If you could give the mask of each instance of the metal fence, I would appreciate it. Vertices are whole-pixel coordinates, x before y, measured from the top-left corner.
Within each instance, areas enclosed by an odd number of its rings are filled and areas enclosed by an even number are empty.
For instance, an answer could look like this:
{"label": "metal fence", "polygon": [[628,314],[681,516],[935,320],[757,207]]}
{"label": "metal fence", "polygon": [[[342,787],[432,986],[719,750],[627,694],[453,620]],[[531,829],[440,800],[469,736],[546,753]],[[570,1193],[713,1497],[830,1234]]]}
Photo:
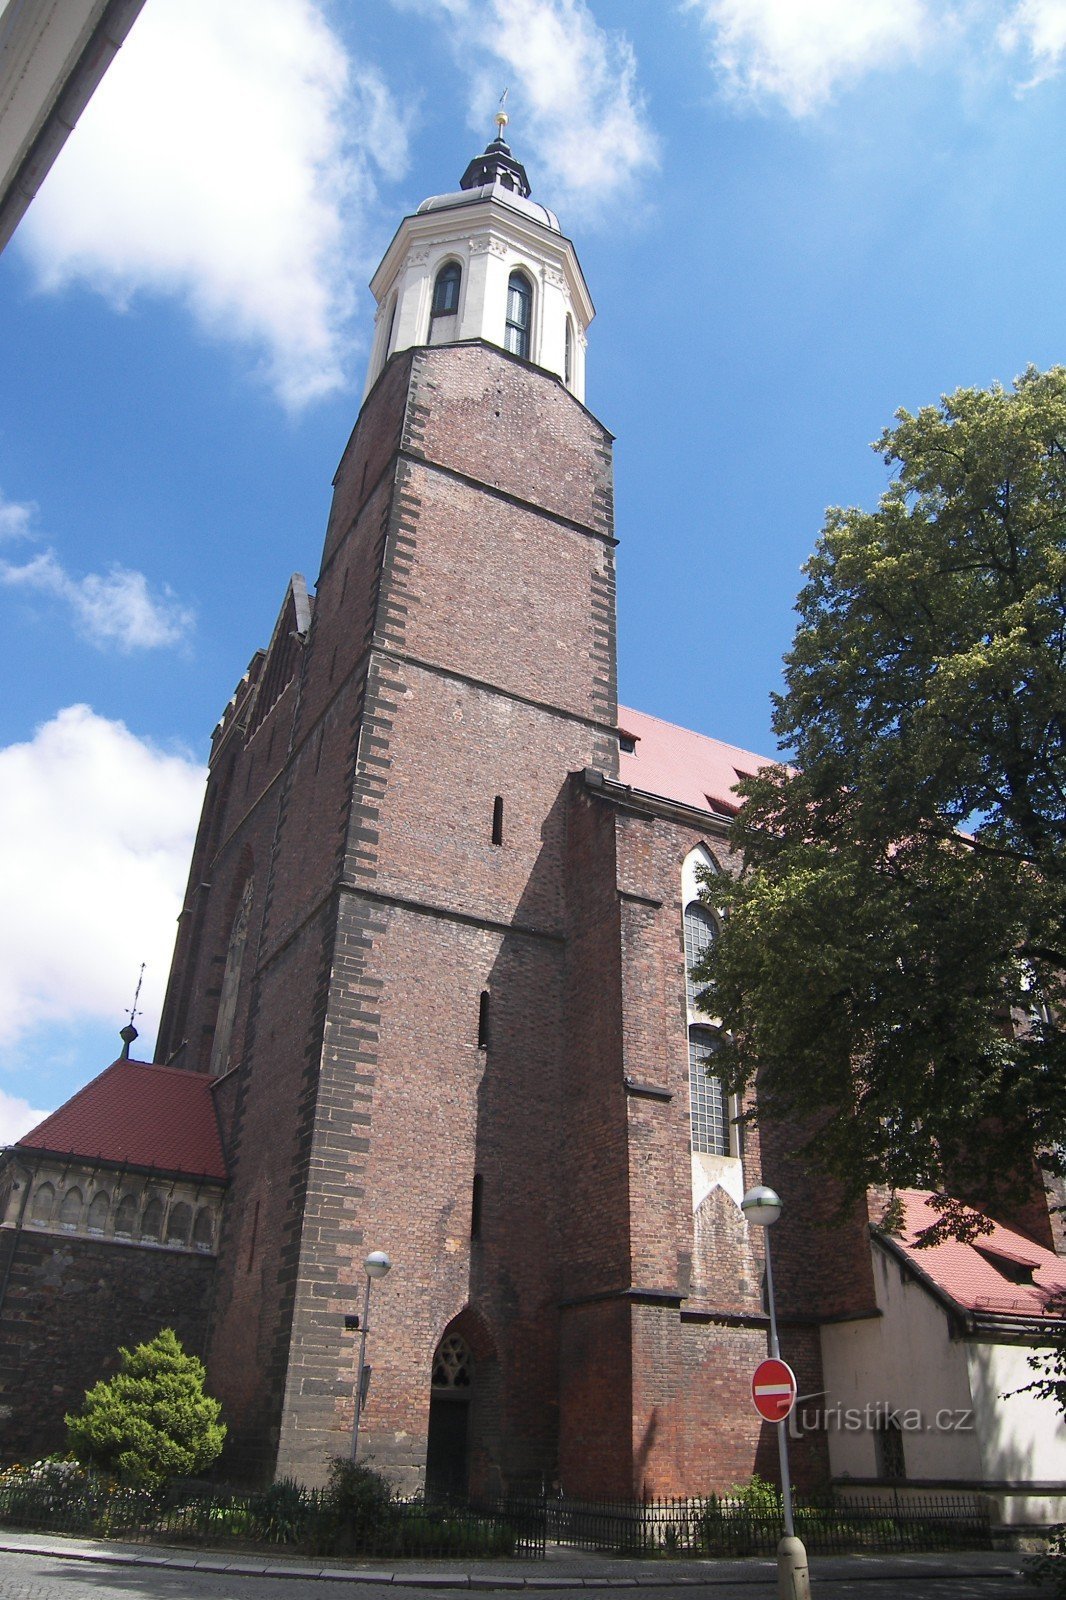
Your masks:
{"label": "metal fence", "polygon": [[270,1547],[321,1555],[403,1558],[440,1558],[543,1557],[545,1546],[543,1502],[507,1499],[470,1505],[395,1502],[339,1511],[326,1493],[280,1484],[259,1493],[225,1492],[173,1492],[165,1499],[87,1475],[0,1485],[0,1526],[42,1530],[139,1543],[189,1544],[236,1548]]}
{"label": "metal fence", "polygon": [[[650,1500],[646,1502],[600,1502],[559,1499],[546,1501],[546,1534],[548,1541],[564,1547],[637,1556],[772,1556],[783,1533],[782,1510],[775,1496],[762,1494],[749,1499],[722,1497]],[[796,1532],[812,1555],[857,1552],[921,1552],[992,1548],[991,1515],[986,1502],[974,1495],[925,1496],[891,1499],[834,1497],[797,1504],[794,1515]]]}

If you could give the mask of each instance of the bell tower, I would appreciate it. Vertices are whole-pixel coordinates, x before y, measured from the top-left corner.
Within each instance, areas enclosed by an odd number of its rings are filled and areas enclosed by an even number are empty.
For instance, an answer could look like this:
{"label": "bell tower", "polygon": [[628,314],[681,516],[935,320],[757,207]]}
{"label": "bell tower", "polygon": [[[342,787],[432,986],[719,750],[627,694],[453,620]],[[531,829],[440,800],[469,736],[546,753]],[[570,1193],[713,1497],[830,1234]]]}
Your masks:
{"label": "bell tower", "polygon": [[570,982],[573,773],[618,771],[611,434],[583,407],[584,334],[594,311],[575,252],[504,142],[502,134],[468,166],[457,192],[428,200],[401,224],[372,283],[381,308],[366,398],[339,464],[315,596],[294,578],[268,650],[257,656],[215,734],[208,791],[171,982],[164,1042],[169,1059],[215,1077],[231,1172],[208,1349],[210,1381],[227,1409],[231,1470],[253,1479],[284,1472],[317,1482],[351,1437],[358,1342],[344,1321],[357,1307],[367,1252],[386,1250],[394,1267],[374,1300],[373,1373],[359,1442],[409,1490],[426,1481],[484,1488],[554,1473],[558,1450],[558,1315],[564,1270],[559,1172],[580,1032]]}
{"label": "bell tower", "polygon": [[562,234],[556,214],[533,200],[526,172],[503,138],[506,114],[497,113],[498,135],[465,169],[458,191],[429,198],[401,224],[370,284],[379,307],[365,393],[369,393],[391,354],[415,346],[485,340],[555,374],[578,400],[584,401],[586,332],[595,312],[573,244]]}

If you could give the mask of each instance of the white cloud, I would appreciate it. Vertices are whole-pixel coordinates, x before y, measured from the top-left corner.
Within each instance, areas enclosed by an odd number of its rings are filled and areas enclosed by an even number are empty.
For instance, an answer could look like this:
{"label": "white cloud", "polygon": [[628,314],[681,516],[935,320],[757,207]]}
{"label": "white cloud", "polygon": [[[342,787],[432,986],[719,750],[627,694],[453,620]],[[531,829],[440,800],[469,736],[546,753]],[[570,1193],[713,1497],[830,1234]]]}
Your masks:
{"label": "white cloud", "polygon": [[[84,705],[74,705],[37,729],[31,741],[0,748],[0,1046],[11,1048],[33,1031],[42,1047],[48,1043],[44,1027],[104,1022],[120,1026],[142,961],[147,963],[142,1034],[156,1027],[203,789],[204,769],[181,755],[169,754],[136,737],[121,722],[104,719]],[[0,1119],[7,1109],[0,1098]]]}
{"label": "white cloud", "polygon": [[794,117],[812,113],[828,102],[837,90],[851,85],[870,72],[916,59],[932,39],[933,26],[926,0],[776,0],[683,0],[684,7],[697,13],[710,36],[712,63],[729,96],[758,103],[778,100]]}
{"label": "white cloud", "polygon": [[78,631],[98,648],[117,648],[122,654],[177,644],[193,625],[193,614],[176,600],[167,587],[160,598],[152,596],[144,573],[114,565],[107,574],[90,573],[80,578],[72,577],[52,550],[46,550],[21,565],[0,561],[0,584],[39,592],[55,597],[70,607]]}
{"label": "white cloud", "polygon": [[373,169],[398,177],[406,164],[406,137],[385,82],[373,66],[352,63],[315,0],[153,0],[142,13],[21,226],[18,237],[45,288],[56,289],[81,280],[121,307],[140,291],[179,296],[209,333],[266,351],[266,377],[284,403],[294,408],[343,385],[349,352],[346,320],[352,308],[354,283],[366,265],[362,230],[376,197]]}
{"label": "white cloud", "polygon": [[37,512],[36,504],[28,502],[23,503],[8,501],[0,491],[0,541],[31,537],[31,523]]}
{"label": "white cloud", "polygon": [[23,1098],[11,1095],[0,1089],[0,1147],[12,1144],[37,1125],[48,1115],[48,1111],[34,1108]]}
{"label": "white cloud", "polygon": [[1012,14],[1000,27],[998,37],[1001,46],[1008,51],[1023,48],[1031,58],[1035,74],[1027,87],[1031,87],[1051,76],[1058,70],[1066,56],[1066,0],[1021,0]]}
{"label": "white cloud", "polygon": [[626,36],[600,26],[583,0],[421,0],[421,10],[446,13],[460,62],[472,72],[471,121],[489,139],[501,86],[510,84],[510,103],[516,118],[515,154],[532,159],[537,192],[552,196],[552,204],[589,217],[601,213],[630,189],[636,176],[657,163],[657,142],[646,118],[637,84],[636,58]]}

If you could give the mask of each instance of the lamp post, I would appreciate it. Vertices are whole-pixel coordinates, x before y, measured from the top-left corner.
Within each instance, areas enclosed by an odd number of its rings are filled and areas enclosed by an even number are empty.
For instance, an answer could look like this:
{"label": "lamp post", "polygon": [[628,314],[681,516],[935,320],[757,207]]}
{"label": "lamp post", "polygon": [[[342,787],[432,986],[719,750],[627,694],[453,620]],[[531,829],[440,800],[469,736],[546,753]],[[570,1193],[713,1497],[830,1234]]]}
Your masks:
{"label": "lamp post", "polygon": [[361,1412],[366,1397],[365,1364],[371,1288],[373,1280],[382,1278],[390,1271],[392,1263],[388,1255],[382,1251],[373,1251],[364,1259],[363,1266],[366,1277],[366,1283],[362,1318],[359,1357],[355,1396],[355,1407],[351,1442],[350,1459],[354,1464],[357,1458]]}
{"label": "lamp post", "polygon": [[[777,1423],[779,1456],[785,1535],[778,1547],[779,1594],[782,1600],[809,1600],[810,1591],[806,1552],[802,1542],[795,1536],[787,1441],[787,1421],[783,1419]],[[767,1230],[779,1219],[783,1208],[781,1200],[774,1190],[764,1185],[758,1185],[747,1192],[741,1202],[741,1208],[748,1222]],[[780,1360],[769,1234],[768,1230],[764,1234],[767,1297],[770,1326],[770,1357]]]}

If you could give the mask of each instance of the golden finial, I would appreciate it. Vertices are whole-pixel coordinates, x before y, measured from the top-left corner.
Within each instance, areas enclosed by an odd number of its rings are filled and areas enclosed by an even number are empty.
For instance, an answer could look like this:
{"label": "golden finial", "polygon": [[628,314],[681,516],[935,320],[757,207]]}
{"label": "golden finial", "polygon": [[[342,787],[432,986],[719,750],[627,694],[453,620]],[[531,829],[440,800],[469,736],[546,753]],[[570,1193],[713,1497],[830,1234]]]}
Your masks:
{"label": "golden finial", "polygon": [[494,116],[494,120],[497,126],[497,137],[502,139],[504,129],[508,123],[509,117],[503,108],[510,89],[505,87],[500,97],[498,109]]}

